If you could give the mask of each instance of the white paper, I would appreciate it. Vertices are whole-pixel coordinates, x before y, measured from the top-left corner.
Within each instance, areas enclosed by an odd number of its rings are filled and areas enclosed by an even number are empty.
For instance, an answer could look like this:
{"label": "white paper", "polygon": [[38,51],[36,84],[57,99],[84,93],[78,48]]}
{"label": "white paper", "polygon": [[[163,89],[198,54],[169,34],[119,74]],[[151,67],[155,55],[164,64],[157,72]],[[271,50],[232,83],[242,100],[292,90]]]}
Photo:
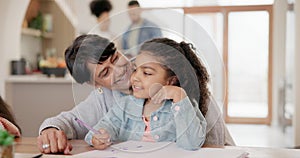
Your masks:
{"label": "white paper", "polygon": [[111,146],[111,147],[117,150],[123,151],[126,152],[133,152],[142,153],[149,152],[153,152],[157,150],[161,150],[162,148],[166,147],[171,144],[173,143],[171,142],[153,142],[135,141],[127,141],[117,144]]}
{"label": "white paper", "polygon": [[78,157],[101,158],[142,158],[140,157],[147,158],[163,158],[167,157],[178,158],[186,158],[184,157],[193,158],[218,158],[222,157],[229,158],[244,158],[249,154],[243,150],[233,149],[211,148],[202,148],[198,150],[194,151],[190,151],[182,149],[177,147],[175,143],[154,143],[148,142],[132,141],[128,141],[118,144],[114,145],[105,150],[94,150],[72,156],[74,157]]}

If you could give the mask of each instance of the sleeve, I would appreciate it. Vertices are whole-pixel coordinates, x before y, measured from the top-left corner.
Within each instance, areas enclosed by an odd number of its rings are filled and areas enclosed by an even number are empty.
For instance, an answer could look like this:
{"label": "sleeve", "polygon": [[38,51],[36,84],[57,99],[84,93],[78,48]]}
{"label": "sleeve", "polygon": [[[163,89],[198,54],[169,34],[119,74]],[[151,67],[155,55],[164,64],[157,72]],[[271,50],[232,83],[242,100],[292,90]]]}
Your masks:
{"label": "sleeve", "polygon": [[157,28],[153,28],[153,30],[152,28],[153,32],[152,36],[154,36],[150,39],[155,38],[162,37],[161,29],[157,26]]}
{"label": "sleeve", "polygon": [[148,25],[152,27],[150,27],[151,33],[151,37],[148,39],[159,38],[157,37],[162,37],[162,33],[160,27],[154,23],[149,21],[148,22],[149,24]]}
{"label": "sleeve", "polygon": [[125,50],[130,49],[128,47],[128,43],[127,43],[130,30],[130,26],[129,25],[122,37],[121,42],[121,46],[123,50]]}
{"label": "sleeve", "polygon": [[205,145],[222,145],[220,146],[229,145],[235,145],[235,144],[228,130],[224,121],[222,113],[217,103],[213,97],[211,97],[209,101],[208,112],[207,110],[206,117],[205,117],[207,122],[206,137]]}
{"label": "sleeve", "polygon": [[187,97],[185,98],[179,102],[173,104],[171,108],[174,116],[174,119],[176,127],[176,145],[187,150],[196,150],[200,148],[204,143],[206,134],[206,121],[203,116],[199,109],[194,107],[193,106],[189,98]]}
{"label": "sleeve", "polygon": [[39,135],[44,128],[54,127],[65,132],[69,140],[70,139],[83,139],[88,130],[80,125],[75,121],[75,118],[78,118],[90,125],[92,126],[96,124],[98,120],[100,120],[104,115],[107,111],[107,106],[103,94],[98,93],[97,90],[95,90],[91,92],[91,94],[84,101],[80,103],[71,110],[69,111],[63,112],[58,115],[57,116],[46,119],[41,125],[39,129]]}
{"label": "sleeve", "polygon": [[[98,131],[100,130],[98,129],[104,129],[109,133],[111,141],[116,141],[118,138],[119,133],[122,122],[122,119],[124,114],[123,110],[121,110],[120,106],[113,106],[108,112],[93,128]],[[85,137],[85,141],[90,145],[92,145],[92,138],[95,133],[93,131],[89,131],[86,135]]]}

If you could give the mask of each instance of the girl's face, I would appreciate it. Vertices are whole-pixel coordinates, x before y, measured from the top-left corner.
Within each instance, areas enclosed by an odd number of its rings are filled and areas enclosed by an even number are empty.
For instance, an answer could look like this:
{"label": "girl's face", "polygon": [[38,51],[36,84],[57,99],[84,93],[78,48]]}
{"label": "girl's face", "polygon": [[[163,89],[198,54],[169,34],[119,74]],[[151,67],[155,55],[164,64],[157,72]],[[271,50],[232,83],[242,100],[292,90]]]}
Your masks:
{"label": "girl's face", "polygon": [[150,98],[163,86],[168,84],[168,78],[166,69],[163,68],[158,61],[156,57],[149,55],[149,53],[146,53],[142,51],[141,54],[137,55],[137,56],[133,65],[134,65],[134,70],[131,76],[130,83],[131,81],[133,91],[133,95],[138,98]]}

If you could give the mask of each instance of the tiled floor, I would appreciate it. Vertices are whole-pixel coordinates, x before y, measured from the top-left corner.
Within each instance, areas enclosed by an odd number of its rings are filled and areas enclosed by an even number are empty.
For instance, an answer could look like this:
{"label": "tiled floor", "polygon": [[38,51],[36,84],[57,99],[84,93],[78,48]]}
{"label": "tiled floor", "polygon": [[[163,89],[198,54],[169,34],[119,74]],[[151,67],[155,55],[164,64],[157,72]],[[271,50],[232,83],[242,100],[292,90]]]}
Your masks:
{"label": "tiled floor", "polygon": [[281,129],[277,127],[264,125],[255,125],[233,124],[227,124],[227,126],[237,146],[264,147],[272,147],[289,148],[293,147],[292,142],[292,128],[290,127],[289,126],[284,134]]}

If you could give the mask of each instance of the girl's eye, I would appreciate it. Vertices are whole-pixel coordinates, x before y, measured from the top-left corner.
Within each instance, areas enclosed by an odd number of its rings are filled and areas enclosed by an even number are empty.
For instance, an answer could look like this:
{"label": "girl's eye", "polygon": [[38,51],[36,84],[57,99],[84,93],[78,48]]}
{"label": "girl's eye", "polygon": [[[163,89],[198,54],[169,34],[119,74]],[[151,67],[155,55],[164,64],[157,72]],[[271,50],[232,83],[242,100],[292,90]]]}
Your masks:
{"label": "girl's eye", "polygon": [[134,73],[136,71],[136,67],[133,67],[132,70]]}

